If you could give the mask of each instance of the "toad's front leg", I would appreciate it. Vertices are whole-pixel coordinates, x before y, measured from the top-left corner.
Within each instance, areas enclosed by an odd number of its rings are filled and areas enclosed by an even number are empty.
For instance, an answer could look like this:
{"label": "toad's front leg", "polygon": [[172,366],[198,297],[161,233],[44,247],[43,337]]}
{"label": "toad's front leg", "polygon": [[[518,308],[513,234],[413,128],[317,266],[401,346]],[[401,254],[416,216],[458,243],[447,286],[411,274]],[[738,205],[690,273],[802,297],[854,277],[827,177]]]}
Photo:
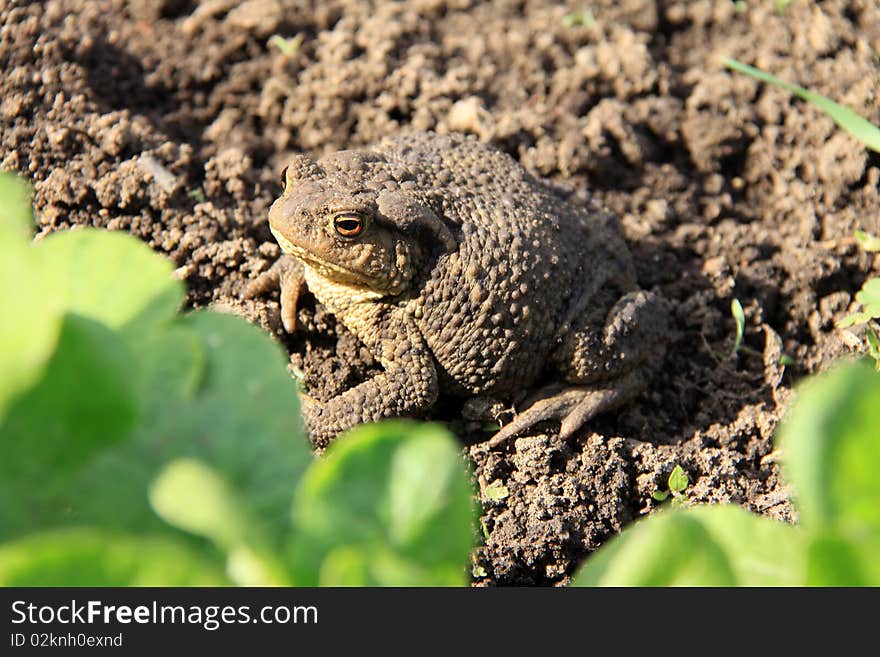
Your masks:
{"label": "toad's front leg", "polygon": [[304,268],[301,262],[291,255],[282,255],[270,268],[248,284],[244,292],[244,298],[249,299],[261,296],[274,289],[279,289],[281,318],[284,329],[289,333],[293,333],[296,328],[296,318],[299,298],[307,289],[304,272]]}
{"label": "toad's front leg", "polygon": [[306,398],[303,408],[312,441],[317,447],[324,447],[340,433],[358,424],[377,421],[386,418],[414,414],[429,407],[436,401],[438,394],[437,374],[433,358],[423,338],[412,320],[396,310],[388,313],[370,312],[364,321],[348,326],[363,342],[384,368],[382,373],[323,403]]}

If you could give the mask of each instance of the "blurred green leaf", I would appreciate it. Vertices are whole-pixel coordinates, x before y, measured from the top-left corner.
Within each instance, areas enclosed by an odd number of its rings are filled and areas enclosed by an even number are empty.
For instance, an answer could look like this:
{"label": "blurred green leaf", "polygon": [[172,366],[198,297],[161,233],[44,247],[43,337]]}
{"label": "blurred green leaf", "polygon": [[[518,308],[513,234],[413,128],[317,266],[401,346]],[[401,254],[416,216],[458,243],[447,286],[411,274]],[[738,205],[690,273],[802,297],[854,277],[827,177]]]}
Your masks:
{"label": "blurred green leaf", "polygon": [[288,583],[284,571],[267,540],[259,516],[249,510],[239,494],[216,470],[195,459],[183,458],[168,463],[151,484],[149,490],[150,503],[158,515],[171,525],[200,536],[207,537],[230,556],[229,575],[239,584],[252,586],[259,585],[283,585]]}
{"label": "blurred green leaf", "polygon": [[71,529],[33,534],[17,540],[0,544],[0,585],[5,587],[20,586],[218,586],[229,584],[216,564],[172,540],[143,537],[132,537],[90,529]]}
{"label": "blurred green leaf", "polygon": [[363,550],[356,547],[344,546],[329,551],[320,566],[319,580],[322,586],[369,586],[372,582],[368,560],[368,554]]}
{"label": "blurred green leaf", "polygon": [[789,479],[797,492],[797,501],[802,525],[810,531],[833,534],[854,541],[880,536],[880,488],[878,481],[880,458],[880,376],[865,362],[844,367],[840,367],[808,380],[800,388],[798,399],[780,431],[779,441],[787,455],[785,466]]}
{"label": "blurred green leaf", "polygon": [[241,318],[198,312],[160,330],[138,345],[150,349],[129,350],[117,334],[94,321],[69,315],[59,348],[41,384],[18,403],[0,430],[0,441],[7,456],[0,463],[0,534],[6,537],[31,529],[84,524],[133,531],[169,531],[148,506],[147,486],[167,462],[183,457],[196,458],[221,471],[252,512],[264,520],[267,534],[279,545],[287,533],[294,483],[313,457],[304,438],[295,390],[285,370],[285,359],[277,345]]}
{"label": "blurred green leaf", "polygon": [[88,229],[52,233],[37,245],[36,250],[41,259],[44,270],[52,275],[53,289],[52,294],[63,302],[68,311],[99,321],[114,329],[126,328],[137,334],[144,334],[153,325],[170,321],[174,318],[183,299],[183,284],[171,277],[173,266],[171,262],[155,253],[145,244],[125,233]]}
{"label": "blurred green leaf", "polygon": [[[132,438],[95,458],[65,490],[89,524],[106,524],[126,530],[163,527],[149,505],[146,489],[167,463],[182,458],[196,459],[221,473],[249,511],[259,518],[269,540],[280,542],[287,533],[294,484],[314,457],[303,435],[296,391],[284,368],[285,359],[277,345],[241,318],[209,312],[198,312],[180,319],[178,326],[200,337],[204,351],[204,378],[194,395],[183,397],[166,393],[183,388],[181,381],[170,381],[162,375],[173,370],[153,369],[159,378],[144,382],[145,415]],[[167,353],[156,351],[139,357],[163,360],[177,357],[177,349],[171,341],[166,341]],[[184,367],[177,375],[189,381],[191,374]],[[113,497],[106,496],[105,490],[114,490]]]}
{"label": "blurred green leaf", "polygon": [[636,524],[611,540],[590,557],[571,582],[576,586],[741,586],[793,585],[803,582],[803,538],[798,529],[748,512],[738,506],[696,506],[685,510],[664,511]]}
{"label": "blurred green leaf", "polygon": [[33,224],[30,199],[30,188],[26,181],[11,172],[0,171],[0,248],[4,248],[10,243],[28,244],[33,233]]}
{"label": "blurred green leaf", "polygon": [[866,335],[868,343],[869,354],[875,363],[875,370],[880,371],[880,337],[875,331],[873,327],[869,325],[866,331]]}
{"label": "blurred green leaf", "polygon": [[785,82],[774,76],[759,69],[729,58],[723,58],[724,65],[736,71],[750,76],[761,81],[772,84],[789,92],[812,104],[824,112],[839,126],[848,132],[866,147],[880,153],[880,129],[849,108],[843,106],[823,96],[793,84]]}
{"label": "blurred green leaf", "polygon": [[160,472],[149,488],[149,499],[154,510],[168,523],[183,530],[210,538],[220,545],[227,548],[246,542],[249,532],[249,521],[232,488],[214,469],[195,459],[183,458],[168,463]]}
{"label": "blurred green leaf", "polygon": [[0,313],[0,420],[1,423],[9,404],[38,380],[55,347],[61,324],[62,304],[53,296],[53,286],[40,265],[30,241],[33,228],[27,184],[10,173],[0,172],[0,286],[5,292]]}
{"label": "blurred green leaf", "polygon": [[178,322],[134,339],[132,347],[136,349],[131,369],[132,377],[145,400],[145,405],[156,415],[163,413],[163,407],[171,398],[183,401],[192,399],[198,392],[206,377],[207,357],[207,347],[201,335],[192,327]]}
{"label": "blurred green leaf", "polygon": [[880,540],[854,542],[831,535],[819,535],[810,542],[807,552],[807,571],[805,584],[809,586],[880,586]]}
{"label": "blurred green leaf", "polygon": [[9,292],[4,296],[0,313],[0,416],[0,423],[12,401],[37,382],[41,376],[56,346],[61,327],[63,311],[62,305],[52,294],[52,286],[39,267],[33,250],[29,245],[0,241],[0,286]]}
{"label": "blurred green leaf", "polygon": [[660,502],[665,501],[669,496],[669,492],[664,490],[655,490],[652,494],[653,499]]}
{"label": "blurred green leaf", "polygon": [[139,413],[139,399],[127,373],[131,357],[126,345],[112,331],[92,320],[68,314],[64,322],[56,352],[47,366],[42,381],[13,405],[0,428],[0,451],[4,456],[0,461],[0,537],[27,527],[41,528],[48,515],[69,515],[69,510],[63,502],[63,483],[99,453],[122,441],[134,429]]}
{"label": "blurred green leaf", "polygon": [[[314,463],[301,482],[294,501],[293,514],[295,533],[290,552],[297,585],[324,584],[325,573],[333,573],[334,584],[361,584],[365,576],[371,585],[465,585],[469,555],[472,546],[474,513],[473,493],[456,440],[440,426],[400,421],[356,427],[331,445],[322,459]],[[358,582],[339,581],[340,573],[349,573]],[[323,566],[331,553],[337,553],[325,570]],[[369,564],[366,576],[358,564]],[[355,550],[364,556],[355,558],[349,550]]]}

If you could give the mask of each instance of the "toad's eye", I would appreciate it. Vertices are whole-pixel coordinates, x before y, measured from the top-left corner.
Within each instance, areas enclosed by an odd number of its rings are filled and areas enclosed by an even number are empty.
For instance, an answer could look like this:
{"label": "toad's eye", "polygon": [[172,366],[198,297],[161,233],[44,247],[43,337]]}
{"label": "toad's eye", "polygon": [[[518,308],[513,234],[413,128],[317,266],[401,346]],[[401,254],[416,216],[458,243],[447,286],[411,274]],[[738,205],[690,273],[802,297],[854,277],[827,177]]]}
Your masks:
{"label": "toad's eye", "polygon": [[287,173],[289,167],[285,166],[281,173],[280,179],[282,191],[283,193],[286,189],[287,183]]}
{"label": "toad's eye", "polygon": [[349,212],[336,215],[333,220],[333,225],[336,232],[341,236],[348,238],[353,238],[362,234],[365,228],[365,222],[364,217],[357,213]]}

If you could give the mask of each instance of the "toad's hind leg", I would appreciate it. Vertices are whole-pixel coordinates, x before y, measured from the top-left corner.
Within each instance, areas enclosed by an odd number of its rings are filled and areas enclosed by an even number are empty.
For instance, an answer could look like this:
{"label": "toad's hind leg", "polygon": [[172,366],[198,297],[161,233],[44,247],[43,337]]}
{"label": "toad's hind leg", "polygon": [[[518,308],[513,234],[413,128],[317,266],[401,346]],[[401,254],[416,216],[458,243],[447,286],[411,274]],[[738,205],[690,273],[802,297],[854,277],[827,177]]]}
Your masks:
{"label": "toad's hind leg", "polygon": [[487,446],[492,447],[541,422],[553,420],[561,421],[560,436],[565,440],[597,414],[613,409],[633,399],[647,386],[650,371],[658,367],[665,352],[666,336],[668,330],[666,305],[656,296],[643,290],[624,295],[603,318],[588,314],[565,337],[553,356],[556,366],[569,385],[558,384],[543,389],[526,401],[526,408],[489,440]]}

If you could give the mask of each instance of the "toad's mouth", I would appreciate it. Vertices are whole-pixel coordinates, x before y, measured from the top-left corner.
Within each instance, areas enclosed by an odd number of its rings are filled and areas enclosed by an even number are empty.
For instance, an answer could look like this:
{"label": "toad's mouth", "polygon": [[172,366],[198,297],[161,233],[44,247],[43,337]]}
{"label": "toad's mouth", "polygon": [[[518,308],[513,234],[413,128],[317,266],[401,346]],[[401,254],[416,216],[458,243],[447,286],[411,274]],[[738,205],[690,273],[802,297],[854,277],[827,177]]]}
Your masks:
{"label": "toad's mouth", "polygon": [[380,282],[362,273],[325,260],[303,248],[296,245],[270,226],[270,230],[284,253],[289,254],[293,256],[325,278],[333,281],[374,289],[382,289],[383,287]]}

